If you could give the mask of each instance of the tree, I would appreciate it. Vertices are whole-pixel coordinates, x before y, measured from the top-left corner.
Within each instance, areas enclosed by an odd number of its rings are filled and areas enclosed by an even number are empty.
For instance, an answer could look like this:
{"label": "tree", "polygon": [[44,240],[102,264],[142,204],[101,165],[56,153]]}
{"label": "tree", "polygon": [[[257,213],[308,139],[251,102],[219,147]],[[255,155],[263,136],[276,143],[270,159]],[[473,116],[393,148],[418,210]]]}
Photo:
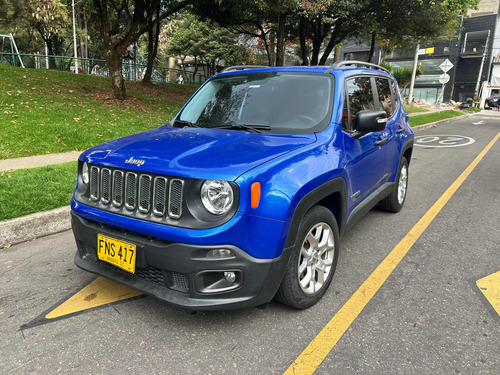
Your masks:
{"label": "tree", "polygon": [[[173,55],[180,57],[183,67],[185,66],[184,61],[187,56],[191,56],[195,57],[195,61],[202,61],[208,68],[208,74],[215,74],[217,66],[222,62],[235,61],[242,47],[238,45],[234,34],[210,21],[201,21],[191,15],[184,15],[183,20],[178,22],[176,29],[171,36],[168,52]],[[185,69],[183,74],[187,75]]]}
{"label": "tree", "polygon": [[235,33],[244,34],[258,39],[262,45],[266,53],[268,65],[271,66],[275,65],[279,66],[283,65],[285,40],[287,36],[287,23],[289,19],[299,7],[301,0],[277,0],[272,2],[268,1],[240,0],[198,0],[194,6],[194,10],[196,14],[216,22],[220,25]]}
{"label": "tree", "polygon": [[[381,65],[388,70],[391,75],[393,75],[397,82],[400,89],[401,93],[406,89],[411,80],[412,72],[411,67],[405,66],[393,70],[393,65],[384,61]],[[416,77],[424,73],[424,71],[422,63],[417,64]]]}
{"label": "tree", "polygon": [[124,78],[122,72],[122,61],[123,57],[126,53],[127,47],[136,41],[139,36],[151,29],[160,22],[188,5],[189,0],[122,0],[119,3],[113,0],[93,0],[99,20],[100,28],[100,32],[103,39],[104,54],[108,65],[112,93],[117,98],[121,100],[126,99],[126,91]]}
{"label": "tree", "polygon": [[[38,32],[46,44],[49,55],[57,55],[61,49],[62,45],[62,36],[64,28],[67,27],[69,22],[68,13],[66,6],[58,0],[28,0],[27,4],[28,12],[31,16],[31,23]],[[55,58],[49,58],[50,69],[56,69]]]}
{"label": "tree", "polygon": [[385,56],[397,47],[412,48],[418,43],[430,43],[439,38],[452,38],[457,32],[459,16],[465,15],[470,8],[476,8],[479,0],[380,0],[379,11],[373,14],[371,23],[368,28],[371,33],[371,46],[369,60],[370,61],[377,41],[382,48]]}

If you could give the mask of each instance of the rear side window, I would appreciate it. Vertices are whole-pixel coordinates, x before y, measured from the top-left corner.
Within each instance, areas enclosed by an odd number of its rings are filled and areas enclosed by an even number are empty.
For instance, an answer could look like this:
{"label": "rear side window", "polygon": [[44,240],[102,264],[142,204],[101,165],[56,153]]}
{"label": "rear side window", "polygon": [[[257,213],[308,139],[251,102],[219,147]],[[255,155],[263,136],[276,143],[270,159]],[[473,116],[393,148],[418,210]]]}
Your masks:
{"label": "rear side window", "polygon": [[346,80],[346,91],[347,97],[346,104],[348,104],[348,108],[344,107],[343,122],[343,127],[348,130],[352,130],[352,125],[357,114],[362,110],[374,110],[375,108],[372,86],[370,77],[358,77]]}
{"label": "rear side window", "polygon": [[398,110],[399,107],[398,92],[395,85],[394,81],[391,80],[390,82],[391,84],[391,90],[393,95],[394,105],[394,112]]}
{"label": "rear side window", "polygon": [[394,102],[393,104],[391,89],[389,80],[385,78],[375,78],[377,88],[378,92],[378,96],[380,105],[380,109],[385,111],[388,117],[392,116],[394,112]]}

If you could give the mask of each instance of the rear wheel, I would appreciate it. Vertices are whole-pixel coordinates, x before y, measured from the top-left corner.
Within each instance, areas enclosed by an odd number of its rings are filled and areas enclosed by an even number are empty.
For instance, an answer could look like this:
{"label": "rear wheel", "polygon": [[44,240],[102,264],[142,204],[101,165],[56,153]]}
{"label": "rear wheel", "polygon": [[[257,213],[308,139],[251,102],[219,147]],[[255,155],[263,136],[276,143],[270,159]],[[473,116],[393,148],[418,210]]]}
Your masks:
{"label": "rear wheel", "polygon": [[402,208],[404,204],[407,190],[408,178],[408,163],[405,157],[402,157],[399,168],[398,175],[396,182],[393,187],[391,194],[380,202],[380,207],[387,211],[392,212],[399,212]]}
{"label": "rear wheel", "polygon": [[306,214],[302,220],[297,235],[294,248],[289,261],[289,265],[276,296],[277,300],[293,308],[302,309],[308,308],[320,300],[327,290],[332,279],[337,264],[339,243],[339,230],[334,216],[331,211],[321,206],[313,206]]}

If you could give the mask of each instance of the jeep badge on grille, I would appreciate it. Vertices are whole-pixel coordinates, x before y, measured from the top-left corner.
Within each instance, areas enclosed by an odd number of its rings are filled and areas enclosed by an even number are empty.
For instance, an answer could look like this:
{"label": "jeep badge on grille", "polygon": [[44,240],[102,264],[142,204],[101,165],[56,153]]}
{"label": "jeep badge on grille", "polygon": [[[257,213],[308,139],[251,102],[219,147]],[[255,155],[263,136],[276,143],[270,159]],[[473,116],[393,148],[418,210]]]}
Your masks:
{"label": "jeep badge on grille", "polygon": [[128,158],[130,159],[125,160],[125,163],[130,164],[134,164],[140,167],[142,165],[145,163],[145,160],[138,159],[134,159],[133,157]]}

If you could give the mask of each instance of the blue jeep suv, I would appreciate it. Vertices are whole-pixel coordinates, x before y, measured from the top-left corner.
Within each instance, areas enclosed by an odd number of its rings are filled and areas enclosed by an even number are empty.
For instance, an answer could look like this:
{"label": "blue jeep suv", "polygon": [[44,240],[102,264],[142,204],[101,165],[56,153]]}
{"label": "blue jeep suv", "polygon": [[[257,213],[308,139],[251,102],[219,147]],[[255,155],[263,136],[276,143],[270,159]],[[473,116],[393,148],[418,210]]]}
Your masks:
{"label": "blue jeep suv", "polygon": [[210,310],[249,307],[267,303],[274,298],[291,307],[303,309],[315,304],[325,293],[332,279],[338,260],[340,237],[362,216],[376,205],[393,212],[400,211],[405,201],[413,137],[394,78],[378,65],[349,61],[330,66],[294,67],[230,67],[206,81],[170,122],[158,128],[105,143],[87,150],[79,158],[77,183],[71,203],[72,225],[77,246],[75,261],[79,267],[185,308]]}

